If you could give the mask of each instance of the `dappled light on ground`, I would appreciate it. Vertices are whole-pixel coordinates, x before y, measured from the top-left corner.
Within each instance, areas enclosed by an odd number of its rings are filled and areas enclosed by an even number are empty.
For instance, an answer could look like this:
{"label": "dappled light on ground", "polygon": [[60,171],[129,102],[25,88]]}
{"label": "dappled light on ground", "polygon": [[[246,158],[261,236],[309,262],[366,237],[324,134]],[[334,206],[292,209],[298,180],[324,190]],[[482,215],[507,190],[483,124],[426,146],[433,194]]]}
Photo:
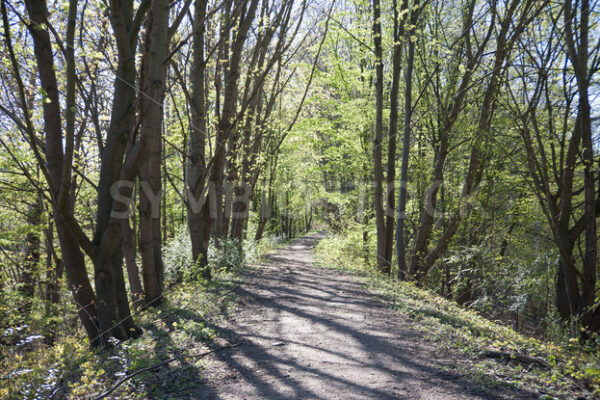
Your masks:
{"label": "dappled light on ground", "polygon": [[410,322],[392,313],[380,299],[375,298],[347,273],[312,266],[312,247],[316,244],[318,235],[298,240],[284,250],[270,257],[270,262],[246,277],[246,283],[236,291],[241,295],[240,309],[220,331],[230,341],[240,341],[244,344],[238,349],[219,353],[207,366],[207,385],[200,387],[196,393],[198,398],[223,399],[398,399],[407,398],[442,399],[537,398],[535,394],[499,385],[488,387],[475,383],[453,369],[452,355],[442,355],[413,328]]}

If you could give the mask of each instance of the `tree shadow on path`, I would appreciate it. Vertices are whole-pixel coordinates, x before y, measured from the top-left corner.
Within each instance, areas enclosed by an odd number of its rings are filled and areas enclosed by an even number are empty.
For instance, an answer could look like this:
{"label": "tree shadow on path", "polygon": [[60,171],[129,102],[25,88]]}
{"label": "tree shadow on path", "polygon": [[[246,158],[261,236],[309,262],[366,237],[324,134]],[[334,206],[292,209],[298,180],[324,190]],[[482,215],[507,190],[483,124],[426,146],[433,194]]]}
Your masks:
{"label": "tree shadow on path", "polygon": [[312,236],[296,240],[290,247],[269,258],[269,263],[256,271],[245,276],[245,284],[236,291],[241,296],[239,312],[224,326],[214,327],[232,341],[242,340],[243,345],[237,349],[216,354],[207,369],[209,381],[195,392],[194,398],[217,399],[488,399],[536,399],[539,395],[497,384],[490,388],[474,382],[457,372],[452,357],[442,355],[411,326],[412,322],[392,313],[381,299],[375,298],[349,275],[338,271],[312,266],[312,248],[320,237]]}

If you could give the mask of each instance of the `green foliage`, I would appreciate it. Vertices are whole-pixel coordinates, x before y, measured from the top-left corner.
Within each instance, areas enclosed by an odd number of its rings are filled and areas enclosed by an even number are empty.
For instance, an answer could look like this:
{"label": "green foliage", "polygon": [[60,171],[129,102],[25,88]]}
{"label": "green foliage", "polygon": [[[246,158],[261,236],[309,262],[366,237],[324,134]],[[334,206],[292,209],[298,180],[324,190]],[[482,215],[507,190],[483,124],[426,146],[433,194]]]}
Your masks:
{"label": "green foliage", "polygon": [[175,236],[168,241],[162,250],[163,258],[163,262],[165,266],[165,280],[170,283],[180,282],[183,279],[188,279],[194,275],[194,260],[192,259],[191,242],[190,236],[186,226],[181,226],[176,232]]}
{"label": "green foliage", "polygon": [[265,254],[271,251],[284,247],[288,240],[285,236],[273,234],[270,234],[260,240],[261,241],[256,241],[249,239],[244,240],[243,248],[243,252],[246,264],[252,264],[260,262],[263,260]]}
{"label": "green foliage", "polygon": [[229,271],[239,269],[244,265],[245,259],[245,254],[243,246],[236,240],[220,239],[218,247],[213,239],[209,248],[208,256],[209,264],[218,270],[222,270]]}
{"label": "green foliage", "polygon": [[[283,236],[269,235],[258,242],[251,240],[245,240],[242,246],[236,240],[224,239],[220,240],[220,246],[216,246],[215,240],[211,240],[208,253],[208,268],[217,271],[237,271],[247,264],[259,261],[263,254],[268,251],[277,248],[284,240]],[[201,268],[192,258],[191,243],[189,233],[186,226],[181,226],[163,248],[163,257],[165,268],[165,278],[168,283],[173,284],[183,281],[187,282],[197,280],[201,273]]]}

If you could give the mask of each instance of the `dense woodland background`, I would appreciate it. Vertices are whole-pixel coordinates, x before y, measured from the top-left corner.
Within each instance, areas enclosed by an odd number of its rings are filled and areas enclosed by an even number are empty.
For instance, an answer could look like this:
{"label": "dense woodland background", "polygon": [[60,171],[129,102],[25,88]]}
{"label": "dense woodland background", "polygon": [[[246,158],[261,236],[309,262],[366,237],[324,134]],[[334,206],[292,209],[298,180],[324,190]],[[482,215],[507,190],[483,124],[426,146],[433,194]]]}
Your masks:
{"label": "dense woodland background", "polygon": [[327,229],[339,253],[393,279],[410,281],[531,335],[557,341],[574,338],[593,343],[600,328],[598,248],[597,230],[600,205],[598,126],[600,47],[600,7],[589,0],[349,0],[159,0],[1,1],[0,127],[0,341],[3,358],[28,347],[50,345],[83,329],[92,347],[141,335],[132,311],[161,304],[171,288],[183,281],[209,282],[214,272],[239,262],[260,243],[294,237],[316,227]]}

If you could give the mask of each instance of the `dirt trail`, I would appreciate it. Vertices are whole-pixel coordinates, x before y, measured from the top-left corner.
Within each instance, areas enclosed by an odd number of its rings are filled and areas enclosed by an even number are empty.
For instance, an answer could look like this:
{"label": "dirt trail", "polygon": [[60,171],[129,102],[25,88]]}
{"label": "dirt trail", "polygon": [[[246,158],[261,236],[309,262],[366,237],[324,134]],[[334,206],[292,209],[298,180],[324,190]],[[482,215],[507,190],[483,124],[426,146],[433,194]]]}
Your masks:
{"label": "dirt trail", "polygon": [[407,320],[390,312],[382,301],[364,289],[348,273],[312,266],[313,248],[321,236],[314,235],[293,241],[289,246],[272,256],[267,264],[244,277],[244,283],[237,291],[241,296],[240,307],[225,325],[220,328],[232,342],[242,340],[243,346],[216,354],[205,371],[207,382],[199,388],[193,397],[203,399],[429,399],[489,399],[498,398],[515,399],[538,398],[530,393],[498,388],[493,392],[479,386],[452,372],[452,361],[448,356],[438,357],[434,346],[422,339]]}

